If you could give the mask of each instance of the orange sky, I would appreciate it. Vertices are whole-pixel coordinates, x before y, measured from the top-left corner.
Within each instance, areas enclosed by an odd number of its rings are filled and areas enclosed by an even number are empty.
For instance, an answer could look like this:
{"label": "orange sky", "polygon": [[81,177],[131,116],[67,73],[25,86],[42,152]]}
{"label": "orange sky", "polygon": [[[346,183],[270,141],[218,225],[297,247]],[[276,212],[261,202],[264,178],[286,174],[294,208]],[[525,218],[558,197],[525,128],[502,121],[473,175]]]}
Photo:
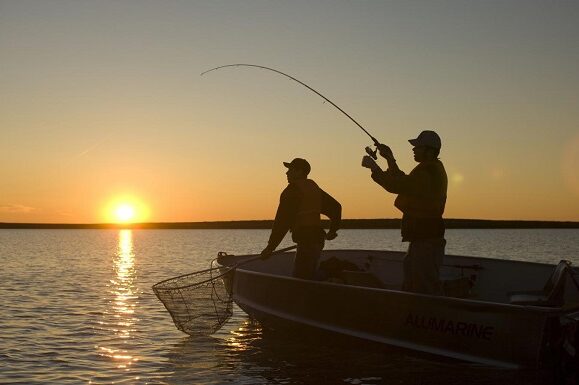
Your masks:
{"label": "orange sky", "polygon": [[329,104],[296,83],[269,72],[252,69],[227,69],[200,76],[203,71],[223,64],[246,62],[275,67],[311,85],[342,107],[378,139],[392,147],[402,169],[409,171],[415,165],[408,140],[424,129],[435,129],[444,140],[441,155],[450,179],[446,218],[579,220],[579,26],[579,3],[571,2],[548,4],[539,1],[485,2],[361,2],[323,1],[261,2],[168,1],[76,2],[55,0],[18,2],[0,1],[0,222],[45,222],[90,223],[116,220],[112,213],[122,201],[136,205],[134,221],[204,221],[272,218],[286,182],[282,163],[300,155],[312,163],[312,178],[343,204],[345,218],[400,217],[392,205],[393,197],[374,184],[359,163],[370,138]]}

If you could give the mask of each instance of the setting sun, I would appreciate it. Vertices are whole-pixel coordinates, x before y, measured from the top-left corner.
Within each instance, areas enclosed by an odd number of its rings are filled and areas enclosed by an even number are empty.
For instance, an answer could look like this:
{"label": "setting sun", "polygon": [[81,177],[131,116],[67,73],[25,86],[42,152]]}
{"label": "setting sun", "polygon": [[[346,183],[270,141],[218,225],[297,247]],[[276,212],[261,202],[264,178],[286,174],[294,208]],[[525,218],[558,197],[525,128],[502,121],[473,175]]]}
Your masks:
{"label": "setting sun", "polygon": [[116,208],[115,213],[115,214],[117,221],[122,222],[130,222],[135,216],[135,209],[132,205],[128,204],[121,204]]}
{"label": "setting sun", "polygon": [[149,218],[149,208],[141,200],[132,195],[122,195],[110,200],[104,207],[103,216],[106,222],[122,224],[137,223],[141,223],[147,221]]}

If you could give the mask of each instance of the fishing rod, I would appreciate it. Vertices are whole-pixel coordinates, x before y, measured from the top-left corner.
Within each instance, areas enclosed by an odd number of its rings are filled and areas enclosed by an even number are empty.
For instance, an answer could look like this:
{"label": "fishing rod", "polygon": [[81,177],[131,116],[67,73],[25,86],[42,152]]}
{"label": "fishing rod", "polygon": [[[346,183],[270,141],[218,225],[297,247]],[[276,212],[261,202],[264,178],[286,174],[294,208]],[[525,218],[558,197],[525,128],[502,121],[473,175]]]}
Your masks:
{"label": "fishing rod", "polygon": [[378,146],[381,143],[373,136],[359,123],[351,116],[341,108],[325,96],[310,86],[303,82],[281,71],[268,67],[259,65],[251,64],[245,64],[239,63],[237,64],[231,64],[219,66],[205,71],[201,73],[201,76],[210,72],[224,68],[231,67],[251,67],[255,68],[262,69],[274,72],[286,77],[302,85],[310,90],[328,102],[346,116],[353,122],[365,133],[371,138],[373,142],[377,149],[373,151],[370,147],[366,147],[366,152],[375,159],[377,159],[376,153]]}

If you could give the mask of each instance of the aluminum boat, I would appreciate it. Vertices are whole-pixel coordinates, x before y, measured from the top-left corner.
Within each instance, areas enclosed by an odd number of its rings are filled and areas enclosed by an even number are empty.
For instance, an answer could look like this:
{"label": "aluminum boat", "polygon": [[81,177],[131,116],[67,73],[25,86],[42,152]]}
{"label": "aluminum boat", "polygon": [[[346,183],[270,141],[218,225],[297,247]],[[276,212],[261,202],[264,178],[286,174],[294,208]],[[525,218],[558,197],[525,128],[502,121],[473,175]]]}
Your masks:
{"label": "aluminum boat", "polygon": [[217,262],[225,270],[240,264],[233,272],[224,276],[235,303],[251,317],[257,320],[266,328],[279,329],[303,326],[394,346],[472,362],[511,368],[526,367],[539,367],[550,361],[560,348],[562,331],[570,323],[576,326],[579,319],[579,271],[564,259],[557,265],[487,258],[446,255],[440,272],[445,294],[441,296],[425,295],[402,291],[404,253],[393,251],[359,250],[324,250],[319,265],[319,277],[315,280],[296,279],[291,276],[294,252],[275,255],[266,260],[255,260],[256,255],[236,256],[220,253]]}

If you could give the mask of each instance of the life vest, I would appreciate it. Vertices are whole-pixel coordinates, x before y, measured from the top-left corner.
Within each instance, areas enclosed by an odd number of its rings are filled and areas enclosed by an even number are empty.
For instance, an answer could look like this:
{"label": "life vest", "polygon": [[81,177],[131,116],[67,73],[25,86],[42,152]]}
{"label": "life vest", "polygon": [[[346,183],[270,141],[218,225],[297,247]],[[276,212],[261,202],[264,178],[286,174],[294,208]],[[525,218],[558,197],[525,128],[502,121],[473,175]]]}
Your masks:
{"label": "life vest", "polygon": [[416,218],[441,218],[445,208],[447,188],[447,175],[441,162],[437,161],[420,164],[411,173],[427,171],[425,177],[429,179],[424,182],[425,189],[416,195],[402,194],[398,195],[393,205],[407,215]]}
{"label": "life vest", "polygon": [[321,210],[321,190],[313,180],[307,179],[301,179],[294,182],[300,192],[301,199],[295,219],[294,228],[307,227],[321,227],[321,222],[320,218]]}
{"label": "life vest", "polygon": [[395,200],[394,205],[405,214],[413,217],[422,218],[434,218],[441,217],[444,211],[446,199],[446,197],[435,199],[429,199],[427,200],[423,198],[400,194]]}

